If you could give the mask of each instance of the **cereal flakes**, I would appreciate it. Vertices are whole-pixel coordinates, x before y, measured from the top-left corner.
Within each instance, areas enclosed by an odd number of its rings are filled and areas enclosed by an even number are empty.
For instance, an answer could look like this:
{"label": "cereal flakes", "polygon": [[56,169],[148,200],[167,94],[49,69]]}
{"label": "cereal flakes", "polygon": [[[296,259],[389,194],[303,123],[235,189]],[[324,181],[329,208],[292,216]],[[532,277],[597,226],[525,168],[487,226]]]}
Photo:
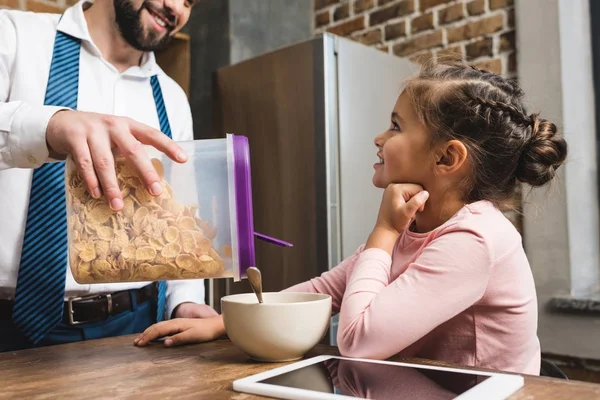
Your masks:
{"label": "cereal flakes", "polygon": [[164,179],[164,167],[158,158],[151,160],[161,179],[163,192],[158,198],[149,194],[131,165],[119,156],[115,160],[117,174],[124,201],[124,209],[114,213],[107,205],[104,199],[93,199],[88,193],[78,172],[73,170],[67,179],[67,205],[69,212],[68,222],[71,235],[69,258],[72,272],[77,282],[84,283],[180,279],[216,276],[224,270],[224,260],[213,247],[212,241],[216,236],[216,228],[197,217],[197,206],[181,204],[174,199],[172,188]]}

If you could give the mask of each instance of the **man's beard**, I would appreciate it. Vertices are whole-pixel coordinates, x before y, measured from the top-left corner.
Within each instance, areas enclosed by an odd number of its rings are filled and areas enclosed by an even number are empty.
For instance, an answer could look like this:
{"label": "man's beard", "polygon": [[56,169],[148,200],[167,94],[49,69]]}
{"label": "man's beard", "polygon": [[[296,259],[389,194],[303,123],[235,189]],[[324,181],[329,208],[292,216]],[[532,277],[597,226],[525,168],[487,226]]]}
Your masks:
{"label": "man's beard", "polygon": [[125,40],[134,48],[141,51],[154,51],[165,47],[172,38],[171,33],[175,24],[175,17],[170,14],[163,9],[159,10],[153,8],[154,11],[163,15],[169,20],[172,26],[166,26],[166,31],[161,37],[159,33],[153,31],[145,32],[142,22],[142,12],[146,7],[150,8],[152,7],[147,0],[145,0],[141,7],[137,10],[134,9],[131,0],[114,0],[114,6],[116,22],[118,29]]}

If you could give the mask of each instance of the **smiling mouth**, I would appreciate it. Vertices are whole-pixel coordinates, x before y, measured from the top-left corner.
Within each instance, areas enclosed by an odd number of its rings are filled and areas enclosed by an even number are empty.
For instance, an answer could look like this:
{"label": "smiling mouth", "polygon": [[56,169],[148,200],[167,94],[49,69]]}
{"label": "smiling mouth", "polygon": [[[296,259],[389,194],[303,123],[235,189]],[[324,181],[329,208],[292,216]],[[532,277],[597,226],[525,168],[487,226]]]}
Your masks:
{"label": "smiling mouth", "polygon": [[145,6],[146,10],[151,14],[158,25],[162,27],[170,30],[174,29],[174,25],[171,22],[168,17],[164,16],[163,13],[157,10],[153,7],[148,5]]}
{"label": "smiling mouth", "polygon": [[384,164],[384,159],[382,157],[378,155],[379,160],[379,164]]}

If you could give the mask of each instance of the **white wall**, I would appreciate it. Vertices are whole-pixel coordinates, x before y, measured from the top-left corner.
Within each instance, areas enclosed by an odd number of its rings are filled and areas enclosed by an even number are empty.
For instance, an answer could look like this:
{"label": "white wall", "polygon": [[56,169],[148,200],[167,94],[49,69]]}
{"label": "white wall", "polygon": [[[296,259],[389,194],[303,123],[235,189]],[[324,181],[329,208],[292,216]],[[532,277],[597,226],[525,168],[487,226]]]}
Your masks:
{"label": "white wall", "polygon": [[548,310],[548,301],[555,296],[586,297],[598,291],[600,278],[598,191],[596,157],[594,101],[588,0],[517,0],[515,5],[517,40],[518,72],[519,82],[525,91],[532,111],[540,111],[542,117],[555,122],[563,131],[569,146],[569,159],[565,167],[560,169],[559,178],[551,188],[532,190],[525,199],[524,238],[526,250],[533,270],[537,286],[540,316],[538,333],[540,337],[543,352],[600,359],[600,317],[557,314]]}

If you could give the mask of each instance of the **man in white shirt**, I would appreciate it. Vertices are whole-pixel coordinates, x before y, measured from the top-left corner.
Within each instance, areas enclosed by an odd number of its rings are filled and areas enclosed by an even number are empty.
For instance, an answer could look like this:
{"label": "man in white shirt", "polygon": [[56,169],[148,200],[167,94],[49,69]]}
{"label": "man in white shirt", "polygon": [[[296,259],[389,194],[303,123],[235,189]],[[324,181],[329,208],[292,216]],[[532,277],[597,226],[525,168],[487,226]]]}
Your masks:
{"label": "man in white shirt", "polygon": [[[94,4],[81,0],[62,15],[38,14],[18,11],[0,10],[0,194],[0,339],[0,351],[140,332],[156,321],[156,309],[161,310],[160,284],[157,304],[157,285],[150,282],[84,285],[75,282],[67,265],[61,237],[64,230],[58,222],[62,214],[36,227],[34,201],[48,192],[46,180],[58,178],[60,171],[40,172],[44,168],[58,167],[69,153],[73,157],[90,193],[97,198],[104,197],[115,212],[123,208],[123,203],[116,179],[111,148],[117,147],[140,170],[150,194],[159,195],[158,176],[139,142],[155,146],[177,162],[185,162],[187,157],[174,142],[193,139],[191,112],[184,91],[156,65],[152,51],[166,44],[188,21],[193,0],[95,0]],[[203,280],[169,281],[162,286],[164,314],[168,317],[207,317],[217,314],[204,303]],[[56,204],[45,198],[39,202],[46,213],[65,202],[62,196],[62,203]],[[57,305],[49,305],[57,295],[60,302],[56,316]],[[61,284],[54,290],[53,279]]]}

